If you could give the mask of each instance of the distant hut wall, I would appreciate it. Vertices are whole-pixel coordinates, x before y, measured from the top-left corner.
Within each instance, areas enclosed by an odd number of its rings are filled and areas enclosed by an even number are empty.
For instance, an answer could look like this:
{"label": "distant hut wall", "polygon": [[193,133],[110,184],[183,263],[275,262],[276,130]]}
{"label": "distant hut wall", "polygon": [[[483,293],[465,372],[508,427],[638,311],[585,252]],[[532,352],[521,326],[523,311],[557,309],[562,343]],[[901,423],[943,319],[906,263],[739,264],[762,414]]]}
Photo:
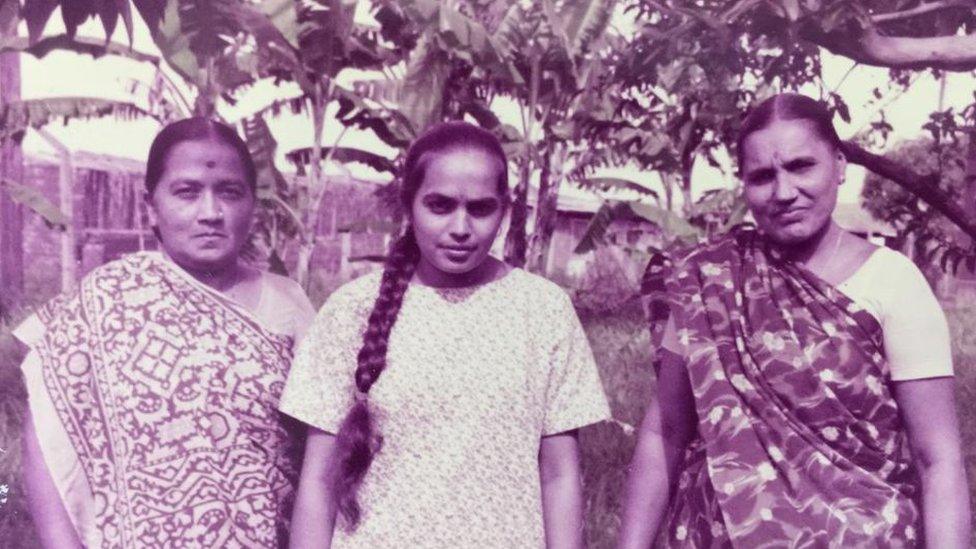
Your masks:
{"label": "distant hut wall", "polygon": [[549,277],[568,285],[575,286],[594,261],[613,261],[620,264],[617,267],[624,276],[633,283],[639,281],[645,266],[627,255],[626,250],[638,250],[645,251],[650,247],[661,248],[663,243],[661,231],[656,225],[640,218],[614,220],[607,229],[601,249],[611,247],[619,253],[607,254],[599,250],[585,254],[575,254],[574,251],[581,240],[594,214],[586,212],[559,212],[549,252],[545,274]]}
{"label": "distant hut wall", "polygon": [[[77,273],[81,276],[97,266],[140,248],[152,248],[155,244],[148,223],[148,215],[143,198],[142,174],[135,172],[115,172],[81,166],[74,169],[72,185],[73,205],[72,219],[76,236],[74,259],[78,266]],[[59,243],[63,233],[48,226],[41,217],[33,212],[28,212],[24,222],[25,278],[25,291],[32,301],[40,301],[48,298],[60,291],[61,260]],[[55,205],[59,203],[59,166],[49,162],[31,160],[25,163],[24,182],[40,190],[48,201]]]}
{"label": "distant hut wall", "polygon": [[333,181],[328,183],[319,213],[316,249],[312,259],[312,276],[320,278],[322,283],[328,286],[335,286],[381,266],[377,259],[384,257],[391,234],[387,227],[389,216],[374,193],[376,185],[358,182]]}

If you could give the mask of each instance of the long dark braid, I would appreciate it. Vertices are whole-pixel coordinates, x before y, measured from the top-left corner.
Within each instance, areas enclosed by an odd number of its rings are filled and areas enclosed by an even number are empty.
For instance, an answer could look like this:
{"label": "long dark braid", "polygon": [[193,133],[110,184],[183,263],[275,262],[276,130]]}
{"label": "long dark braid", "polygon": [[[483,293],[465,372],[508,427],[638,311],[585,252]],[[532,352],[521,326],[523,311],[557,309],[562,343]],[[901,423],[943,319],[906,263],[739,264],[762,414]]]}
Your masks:
{"label": "long dark braid", "polygon": [[[387,366],[387,353],[390,335],[395,324],[406,292],[420,259],[420,251],[410,226],[393,244],[385,264],[378,293],[370,314],[359,353],[355,373],[356,399],[337,433],[336,468],[332,482],[338,510],[350,529],[355,529],[361,518],[362,512],[356,494],[374,458],[381,448],[383,438],[375,424],[375,419],[370,409],[367,394]],[[400,190],[400,201],[406,212],[410,212],[415,197],[424,178],[427,164],[433,154],[456,149],[472,148],[484,151],[499,160],[501,168],[498,180],[498,195],[507,198],[508,187],[506,158],[498,139],[488,131],[463,122],[449,122],[434,126],[412,144],[406,156]]]}
{"label": "long dark braid", "polygon": [[382,445],[382,436],[375,427],[366,395],[386,366],[386,357],[390,333],[395,323],[407,289],[419,259],[419,251],[412,232],[409,228],[404,235],[394,242],[384,268],[377,298],[370,314],[357,360],[358,365],[355,371],[356,400],[339,429],[336,459],[339,466],[339,473],[335,480],[335,491],[338,511],[353,529],[361,519],[361,509],[355,494],[374,457]]}

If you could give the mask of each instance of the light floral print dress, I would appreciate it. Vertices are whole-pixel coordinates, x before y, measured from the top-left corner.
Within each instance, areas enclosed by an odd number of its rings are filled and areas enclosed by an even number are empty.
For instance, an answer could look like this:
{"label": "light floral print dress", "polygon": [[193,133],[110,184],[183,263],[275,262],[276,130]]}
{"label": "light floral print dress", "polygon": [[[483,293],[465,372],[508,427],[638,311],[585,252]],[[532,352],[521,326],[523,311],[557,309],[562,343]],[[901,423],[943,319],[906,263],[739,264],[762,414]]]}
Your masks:
{"label": "light floral print dress", "polygon": [[[384,441],[358,492],[364,516],[354,533],[337,524],[333,548],[420,547],[428,548],[545,547],[538,457],[541,437],[575,429],[609,418],[609,410],[588,342],[568,296],[556,284],[516,268],[498,280],[475,288],[442,290],[411,283],[389,340],[388,365],[368,395]],[[371,273],[338,289],[324,305],[297,354],[281,403],[281,410],[325,432],[336,433],[354,398],[353,374],[365,324],[379,288],[380,273]]]}

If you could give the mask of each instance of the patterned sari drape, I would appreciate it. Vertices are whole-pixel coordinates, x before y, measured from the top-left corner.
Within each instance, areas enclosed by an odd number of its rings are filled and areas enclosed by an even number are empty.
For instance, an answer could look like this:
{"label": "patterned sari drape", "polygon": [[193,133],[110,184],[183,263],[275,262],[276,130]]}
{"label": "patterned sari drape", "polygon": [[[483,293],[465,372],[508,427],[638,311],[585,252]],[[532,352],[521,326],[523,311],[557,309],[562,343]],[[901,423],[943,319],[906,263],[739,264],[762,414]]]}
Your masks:
{"label": "patterned sari drape", "polygon": [[667,258],[659,255],[648,267],[643,287],[655,342],[660,345],[668,314],[673,318],[681,354],[693,389],[698,421],[697,437],[689,448],[661,538],[669,545],[702,547],[727,546],[752,547],[912,546],[919,537],[916,476],[909,457],[907,440],[891,389],[879,323],[845,295],[800,266],[778,256],[757,231],[741,229],[725,237]]}
{"label": "patterned sari drape", "polygon": [[[294,442],[276,409],[291,358],[292,338],[267,331],[239,306],[193,280],[158,254],[142,253],[103,266],[84,278],[76,294],[55,299],[36,313],[44,332],[32,345],[41,360],[44,387],[70,443],[89,485],[93,504],[94,528],[103,547],[272,547],[280,542],[297,476]],[[37,425],[41,437],[45,426]]]}

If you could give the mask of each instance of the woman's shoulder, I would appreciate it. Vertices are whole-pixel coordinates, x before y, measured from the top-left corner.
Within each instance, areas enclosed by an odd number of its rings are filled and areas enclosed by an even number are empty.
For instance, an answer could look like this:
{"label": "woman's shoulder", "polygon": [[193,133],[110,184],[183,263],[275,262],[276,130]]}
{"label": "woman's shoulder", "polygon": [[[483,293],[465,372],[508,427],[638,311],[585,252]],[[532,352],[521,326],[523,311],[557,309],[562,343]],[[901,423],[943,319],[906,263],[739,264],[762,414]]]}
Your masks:
{"label": "woman's shoulder", "polygon": [[312,309],[311,303],[303,288],[295,281],[289,277],[266,271],[261,272],[263,288],[263,292],[268,292],[267,298],[270,303],[274,303],[276,307],[283,305],[290,309],[297,309],[303,311]]}
{"label": "woman's shoulder", "polygon": [[871,254],[858,271],[852,278],[858,275],[867,279],[884,279],[884,284],[878,285],[878,289],[888,290],[900,295],[907,288],[916,288],[920,285],[928,286],[927,280],[919,267],[906,255],[896,250],[883,246],[879,246]]}
{"label": "woman's shoulder", "polygon": [[351,313],[355,316],[362,316],[363,312],[370,310],[376,298],[382,275],[382,269],[376,269],[344,283],[331,292],[326,299],[320,311],[328,311],[331,316],[344,311]]}
{"label": "woman's shoulder", "polygon": [[541,275],[530,272],[520,268],[513,268],[506,276],[508,284],[507,284],[504,298],[522,303],[530,309],[541,313],[561,315],[574,310],[571,297],[565,288]]}

